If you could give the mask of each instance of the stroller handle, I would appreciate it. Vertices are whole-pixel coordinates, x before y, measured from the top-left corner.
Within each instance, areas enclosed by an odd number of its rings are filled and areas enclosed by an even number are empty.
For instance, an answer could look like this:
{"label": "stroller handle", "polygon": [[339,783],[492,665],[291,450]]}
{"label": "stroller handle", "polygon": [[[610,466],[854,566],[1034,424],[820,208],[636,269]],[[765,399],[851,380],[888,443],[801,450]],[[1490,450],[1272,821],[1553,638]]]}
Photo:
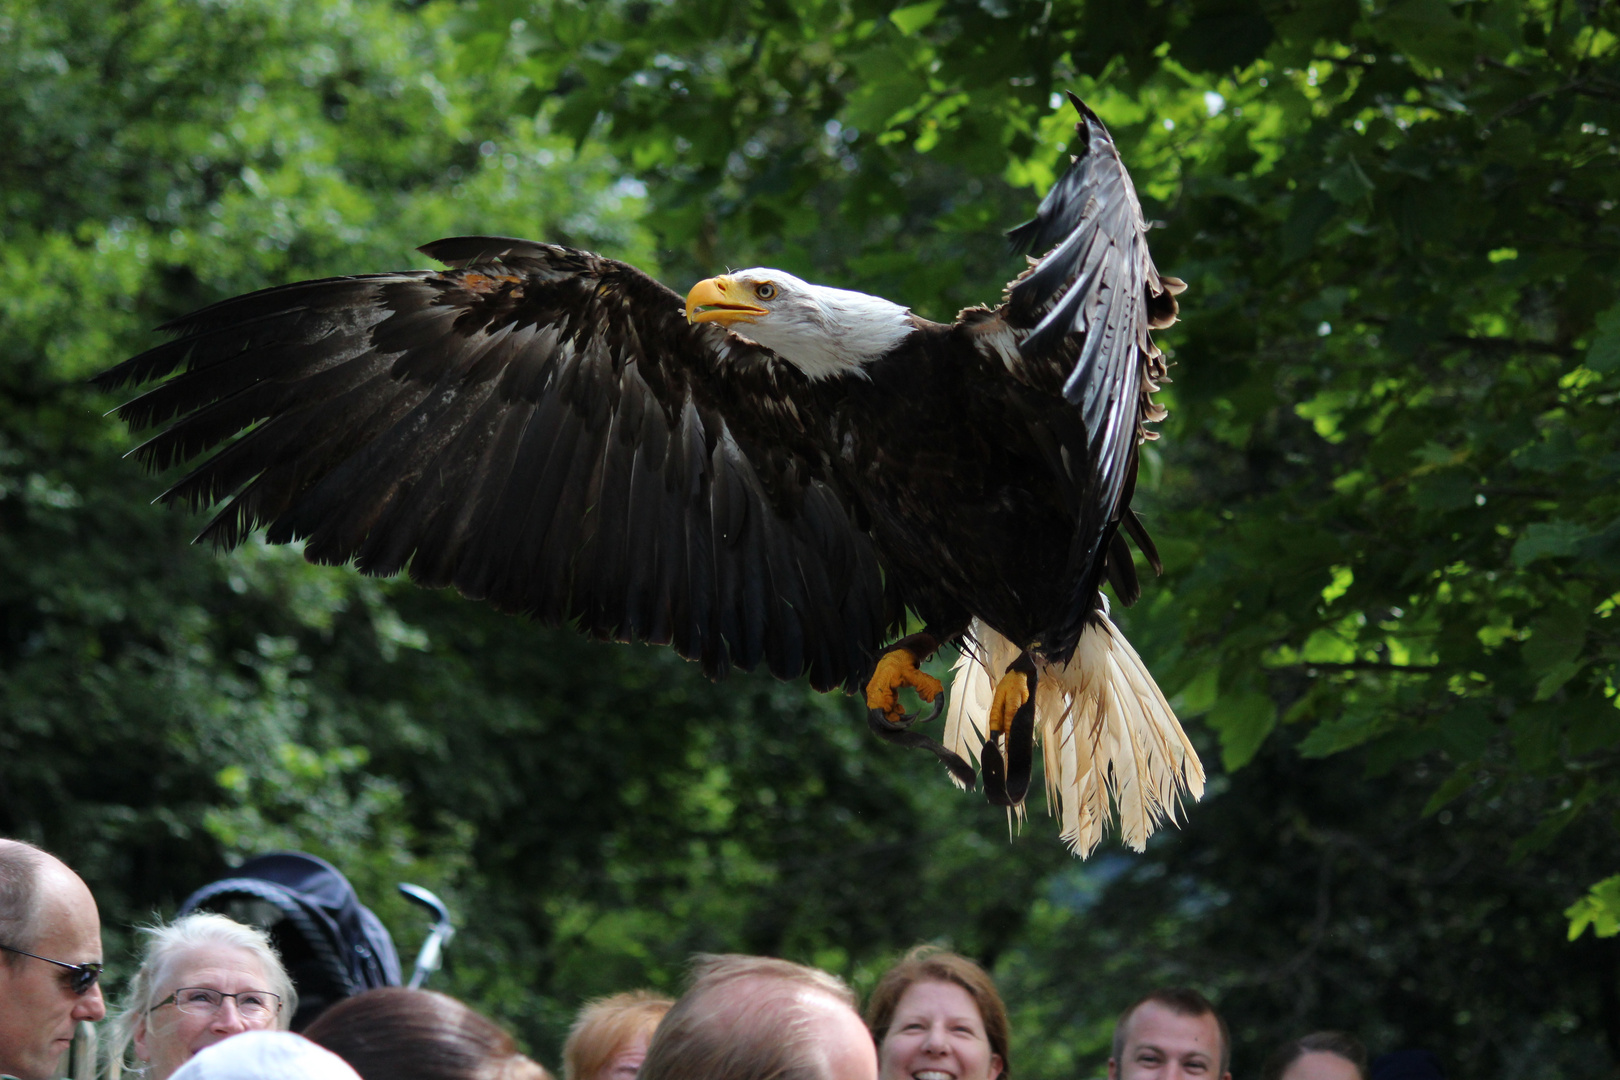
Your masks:
{"label": "stroller handle", "polygon": [[407,985],[411,989],[420,988],[426,978],[441,967],[443,948],[455,934],[446,905],[430,890],[414,884],[400,883],[397,889],[409,900],[429,910],[435,917],[435,922],[417,955],[412,975]]}

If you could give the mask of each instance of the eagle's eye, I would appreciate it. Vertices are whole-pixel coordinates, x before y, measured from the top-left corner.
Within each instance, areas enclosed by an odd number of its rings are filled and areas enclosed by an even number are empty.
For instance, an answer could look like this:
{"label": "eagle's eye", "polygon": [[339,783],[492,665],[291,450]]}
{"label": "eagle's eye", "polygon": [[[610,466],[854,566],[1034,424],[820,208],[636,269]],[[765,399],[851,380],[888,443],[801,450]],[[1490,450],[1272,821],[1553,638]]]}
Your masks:
{"label": "eagle's eye", "polygon": [[769,282],[765,282],[758,284],[755,288],[756,295],[759,299],[768,301],[774,298],[777,293],[777,287],[773,284]]}

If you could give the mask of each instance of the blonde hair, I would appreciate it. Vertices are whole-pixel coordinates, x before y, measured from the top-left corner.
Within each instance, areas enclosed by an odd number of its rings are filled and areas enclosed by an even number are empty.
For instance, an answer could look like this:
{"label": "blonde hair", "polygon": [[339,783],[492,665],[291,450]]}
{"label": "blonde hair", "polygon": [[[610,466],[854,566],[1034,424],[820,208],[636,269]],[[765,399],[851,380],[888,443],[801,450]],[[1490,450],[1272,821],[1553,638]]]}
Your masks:
{"label": "blonde hair", "polygon": [[635,990],[593,1000],[582,1007],[572,1025],[563,1049],[564,1080],[592,1080],[624,1046],[640,1034],[650,1040],[659,1023],[674,1004],[672,999],[647,990]]}
{"label": "blonde hair", "polygon": [[826,1067],[813,1043],[811,1027],[816,1013],[808,998],[816,996],[843,1004],[853,1013],[857,998],[844,982],[826,972],[778,959],[754,956],[701,954],[694,959],[692,984],[657,1029],[640,1073],[640,1080],[825,1080]]}
{"label": "blonde hair", "polygon": [[242,924],[224,916],[206,911],[183,916],[169,924],[140,928],[145,944],[141,966],[131,980],[122,1008],[113,1022],[106,1072],[110,1080],[118,1080],[125,1068],[125,1058],[141,1023],[164,995],[159,994],[177,960],[191,951],[213,948],[235,948],[253,955],[265,974],[267,990],[281,997],[283,1004],[273,1027],[287,1031],[297,1007],[297,996],[295,988],[267,934],[259,928]]}

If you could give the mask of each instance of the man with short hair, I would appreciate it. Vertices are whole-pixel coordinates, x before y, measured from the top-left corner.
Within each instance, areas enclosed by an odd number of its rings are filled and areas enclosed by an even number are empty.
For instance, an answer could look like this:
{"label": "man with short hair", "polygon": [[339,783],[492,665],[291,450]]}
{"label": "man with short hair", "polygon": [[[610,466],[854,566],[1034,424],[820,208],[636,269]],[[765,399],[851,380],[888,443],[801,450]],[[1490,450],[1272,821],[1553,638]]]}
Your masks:
{"label": "man with short hair", "polygon": [[855,996],[842,981],[822,971],[778,959],[736,955],[696,957],[690,987],[660,1023],[641,1068],[638,1080],[877,1080],[877,1058],[872,1038],[855,1010]]}
{"label": "man with short hair", "polygon": [[98,983],[102,957],[99,916],[93,896],[78,875],[57,859],[30,844],[0,838],[0,1078],[47,1080],[59,1076],[63,1057],[70,1046],[79,1022],[100,1020],[107,1012]]}
{"label": "man with short hair", "polygon": [[1108,1067],[1108,1080],[1230,1080],[1230,1037],[1226,1023],[1202,994],[1186,987],[1156,990],[1123,1011],[1116,1024]]}

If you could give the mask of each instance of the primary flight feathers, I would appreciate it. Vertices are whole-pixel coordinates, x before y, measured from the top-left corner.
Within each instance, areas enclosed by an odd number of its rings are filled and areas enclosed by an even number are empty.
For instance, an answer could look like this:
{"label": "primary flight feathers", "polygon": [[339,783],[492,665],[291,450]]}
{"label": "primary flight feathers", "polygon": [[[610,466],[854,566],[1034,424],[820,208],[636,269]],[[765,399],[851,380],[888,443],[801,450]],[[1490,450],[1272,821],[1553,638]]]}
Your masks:
{"label": "primary flight feathers", "polygon": [[[307,558],[455,589],[506,610],[610,639],[667,643],[717,678],[733,666],[867,693],[879,735],[937,752],[963,783],[975,778],[967,756],[980,756],[991,800],[1022,807],[1036,730],[1047,745],[1047,784],[1078,851],[1094,847],[1110,791],[1129,823],[1173,816],[1178,792],[1203,786],[1196,759],[1142,665],[1106,684],[1137,686],[1131,732],[1174,732],[1143,748],[1146,735],[1087,740],[1086,755],[1054,757],[1053,739],[1070,739],[1049,711],[1116,708],[1075,672],[1109,648],[1079,647],[1085,634],[1114,635],[1099,588],[1105,577],[1125,604],[1140,594],[1125,534],[1158,564],[1145,531],[1129,509],[1143,424],[1163,415],[1150,397],[1165,369],[1148,331],[1174,322],[1177,281],[1154,270],[1135,193],[1104,126],[1080,102],[1076,160],[1014,242],[1047,253],[1011,284],[1000,307],[968,309],[949,325],[921,319],[900,305],[758,267],[701,281],[684,298],[626,263],[561,246],[492,236],[443,239],[421,250],[449,268],[299,282],[224,301],[164,326],[175,338],[108,371],[96,381],[107,389],[168,378],[117,410],[134,429],[168,425],[133,452],[155,470],[207,456],[162,496],[191,507],[222,505],[201,537],[229,547],[262,526],[272,542],[304,541]],[[945,642],[979,651],[992,637],[1016,658],[1030,705],[1001,708],[1002,721],[959,714],[954,748],[920,735],[892,698],[898,680],[929,688],[917,664]],[[909,610],[926,628],[885,650]],[[976,755],[963,752],[964,723],[987,739]],[[1133,847],[1146,832],[1127,824]]]}

